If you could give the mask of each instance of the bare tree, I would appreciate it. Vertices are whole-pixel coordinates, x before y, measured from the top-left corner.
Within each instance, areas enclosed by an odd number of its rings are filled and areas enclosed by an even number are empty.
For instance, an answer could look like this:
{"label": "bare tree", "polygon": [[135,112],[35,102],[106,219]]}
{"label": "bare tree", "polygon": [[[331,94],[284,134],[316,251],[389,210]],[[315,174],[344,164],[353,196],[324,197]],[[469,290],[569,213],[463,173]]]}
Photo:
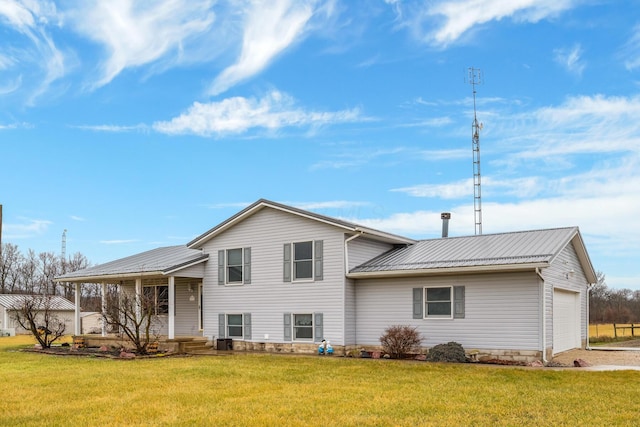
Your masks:
{"label": "bare tree", "polygon": [[106,298],[106,306],[103,312],[103,320],[108,327],[119,331],[128,338],[134,347],[137,354],[147,354],[147,350],[150,343],[157,340],[159,335],[154,329],[159,326],[155,317],[157,301],[152,296],[145,293],[138,295],[118,289],[116,286],[111,286],[107,289]]}
{"label": "bare tree", "polygon": [[18,275],[18,267],[21,262],[22,256],[19,251],[17,245],[8,243],[2,245],[2,250],[0,253],[0,293],[13,293],[16,288]]}
{"label": "bare tree", "polygon": [[25,295],[21,296],[19,302],[13,305],[12,318],[23,328],[32,334],[43,348],[50,348],[51,344],[63,336],[66,328],[65,322],[57,316],[55,309],[57,308],[52,295]]}

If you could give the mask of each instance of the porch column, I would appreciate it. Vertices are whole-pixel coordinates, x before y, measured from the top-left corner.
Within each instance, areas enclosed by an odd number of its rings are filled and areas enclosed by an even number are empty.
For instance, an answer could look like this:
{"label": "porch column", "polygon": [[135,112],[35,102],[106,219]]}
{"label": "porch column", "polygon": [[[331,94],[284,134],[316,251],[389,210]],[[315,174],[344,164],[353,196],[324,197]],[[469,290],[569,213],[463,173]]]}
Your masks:
{"label": "porch column", "polygon": [[175,280],[174,276],[169,276],[168,281],[168,291],[169,295],[168,308],[168,339],[175,339]]}
{"label": "porch column", "polygon": [[81,284],[77,282],[75,284],[75,314],[74,335],[81,335],[81,315],[80,317],[81,309],[80,305],[81,289]]}
{"label": "porch column", "polygon": [[105,320],[106,306],[107,303],[106,298],[107,289],[106,288],[107,286],[105,282],[101,282],[101,316],[102,314],[101,323],[101,336],[106,338],[107,334],[107,325]]}
{"label": "porch column", "polygon": [[142,315],[142,280],[141,278],[137,278],[135,282],[135,303],[136,319],[140,319]]}

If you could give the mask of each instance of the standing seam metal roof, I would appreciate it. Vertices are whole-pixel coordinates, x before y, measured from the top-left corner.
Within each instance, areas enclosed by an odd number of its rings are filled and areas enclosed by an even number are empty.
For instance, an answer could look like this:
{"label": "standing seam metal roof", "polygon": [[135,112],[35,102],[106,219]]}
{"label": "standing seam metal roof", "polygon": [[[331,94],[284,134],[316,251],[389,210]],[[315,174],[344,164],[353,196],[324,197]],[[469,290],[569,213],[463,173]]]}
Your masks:
{"label": "standing seam metal roof", "polygon": [[400,270],[415,270],[435,268],[447,268],[500,265],[510,265],[540,263],[549,263],[579,231],[577,227],[551,229],[471,236],[434,239],[420,241],[413,245],[394,249],[352,269],[350,273],[367,272],[378,272]]}
{"label": "standing seam metal roof", "polygon": [[[31,297],[39,298],[40,296],[16,294],[0,294],[0,306],[11,309],[22,305],[25,298],[33,298]],[[63,311],[75,310],[75,305],[66,299],[60,296],[51,296],[50,307],[51,310],[65,310]]]}
{"label": "standing seam metal roof", "polygon": [[73,272],[57,277],[56,280],[71,279],[85,277],[106,276],[120,274],[122,275],[151,272],[161,272],[170,271],[189,264],[208,259],[208,255],[199,250],[194,249],[190,249],[183,245],[178,246],[162,247],[106,263]]}

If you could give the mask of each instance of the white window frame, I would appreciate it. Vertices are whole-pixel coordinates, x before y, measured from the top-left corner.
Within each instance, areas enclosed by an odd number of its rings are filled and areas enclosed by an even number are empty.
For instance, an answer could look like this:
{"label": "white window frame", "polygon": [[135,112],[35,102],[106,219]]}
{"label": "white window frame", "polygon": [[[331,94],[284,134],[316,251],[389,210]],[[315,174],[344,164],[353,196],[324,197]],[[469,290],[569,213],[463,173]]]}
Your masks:
{"label": "white window frame", "polygon": [[[309,282],[314,281],[315,275],[315,240],[305,240],[303,241],[292,242],[291,247],[291,282]],[[308,242],[311,246],[311,258],[298,261],[296,261],[295,257],[296,251],[295,249],[297,244],[303,244]],[[310,260],[311,266],[311,273],[310,277],[298,278],[296,276],[296,262],[309,262]]]}
{"label": "white window frame", "polygon": [[[315,336],[314,313],[292,313],[291,317],[291,321],[292,333],[291,335],[292,341],[301,342],[314,342]],[[311,328],[311,338],[296,338],[296,328]],[[303,325],[297,326],[295,320],[296,322],[296,316],[306,316],[308,315],[311,319],[311,325],[309,326]]]}
{"label": "white window frame", "polygon": [[[233,248],[231,249],[226,249],[224,253],[225,253],[225,264],[224,268],[225,278],[225,285],[230,286],[238,286],[244,284],[245,276],[244,266],[245,262],[244,248]],[[239,265],[241,274],[242,277],[240,281],[236,281],[232,282],[229,281],[229,268],[230,266],[228,262],[229,256],[229,251],[235,251],[239,250],[241,254],[241,264]],[[234,265],[230,267],[238,267]]]}
{"label": "white window frame", "polygon": [[[244,314],[240,313],[228,313],[225,315],[226,327],[226,336],[229,338],[244,338],[245,328],[245,323]],[[240,316],[241,320],[241,324],[239,325],[231,325],[229,322],[229,317],[231,316]],[[230,332],[230,327],[237,327],[240,326],[241,330],[241,335],[231,335]]]}
{"label": "white window frame", "polygon": [[[445,285],[443,286],[432,286],[424,287],[423,291],[424,303],[424,319],[453,319],[454,309],[454,294],[452,285]],[[449,300],[448,300],[450,311],[450,315],[429,315],[428,305],[431,301],[431,303],[444,303],[448,301],[438,301],[440,300],[429,301],[427,296],[429,289],[443,289],[448,287],[449,291]]]}

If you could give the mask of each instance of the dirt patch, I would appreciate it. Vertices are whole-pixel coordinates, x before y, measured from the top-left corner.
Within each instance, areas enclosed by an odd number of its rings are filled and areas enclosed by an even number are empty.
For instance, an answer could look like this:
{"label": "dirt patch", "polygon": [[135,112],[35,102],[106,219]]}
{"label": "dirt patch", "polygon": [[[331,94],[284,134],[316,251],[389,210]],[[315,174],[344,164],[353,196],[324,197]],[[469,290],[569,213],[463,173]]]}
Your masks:
{"label": "dirt patch", "polygon": [[590,350],[572,350],[561,353],[553,357],[552,362],[572,366],[574,361],[578,359],[582,359],[593,366],[611,365],[622,366],[640,366],[640,351],[634,350],[615,350],[594,349]]}

